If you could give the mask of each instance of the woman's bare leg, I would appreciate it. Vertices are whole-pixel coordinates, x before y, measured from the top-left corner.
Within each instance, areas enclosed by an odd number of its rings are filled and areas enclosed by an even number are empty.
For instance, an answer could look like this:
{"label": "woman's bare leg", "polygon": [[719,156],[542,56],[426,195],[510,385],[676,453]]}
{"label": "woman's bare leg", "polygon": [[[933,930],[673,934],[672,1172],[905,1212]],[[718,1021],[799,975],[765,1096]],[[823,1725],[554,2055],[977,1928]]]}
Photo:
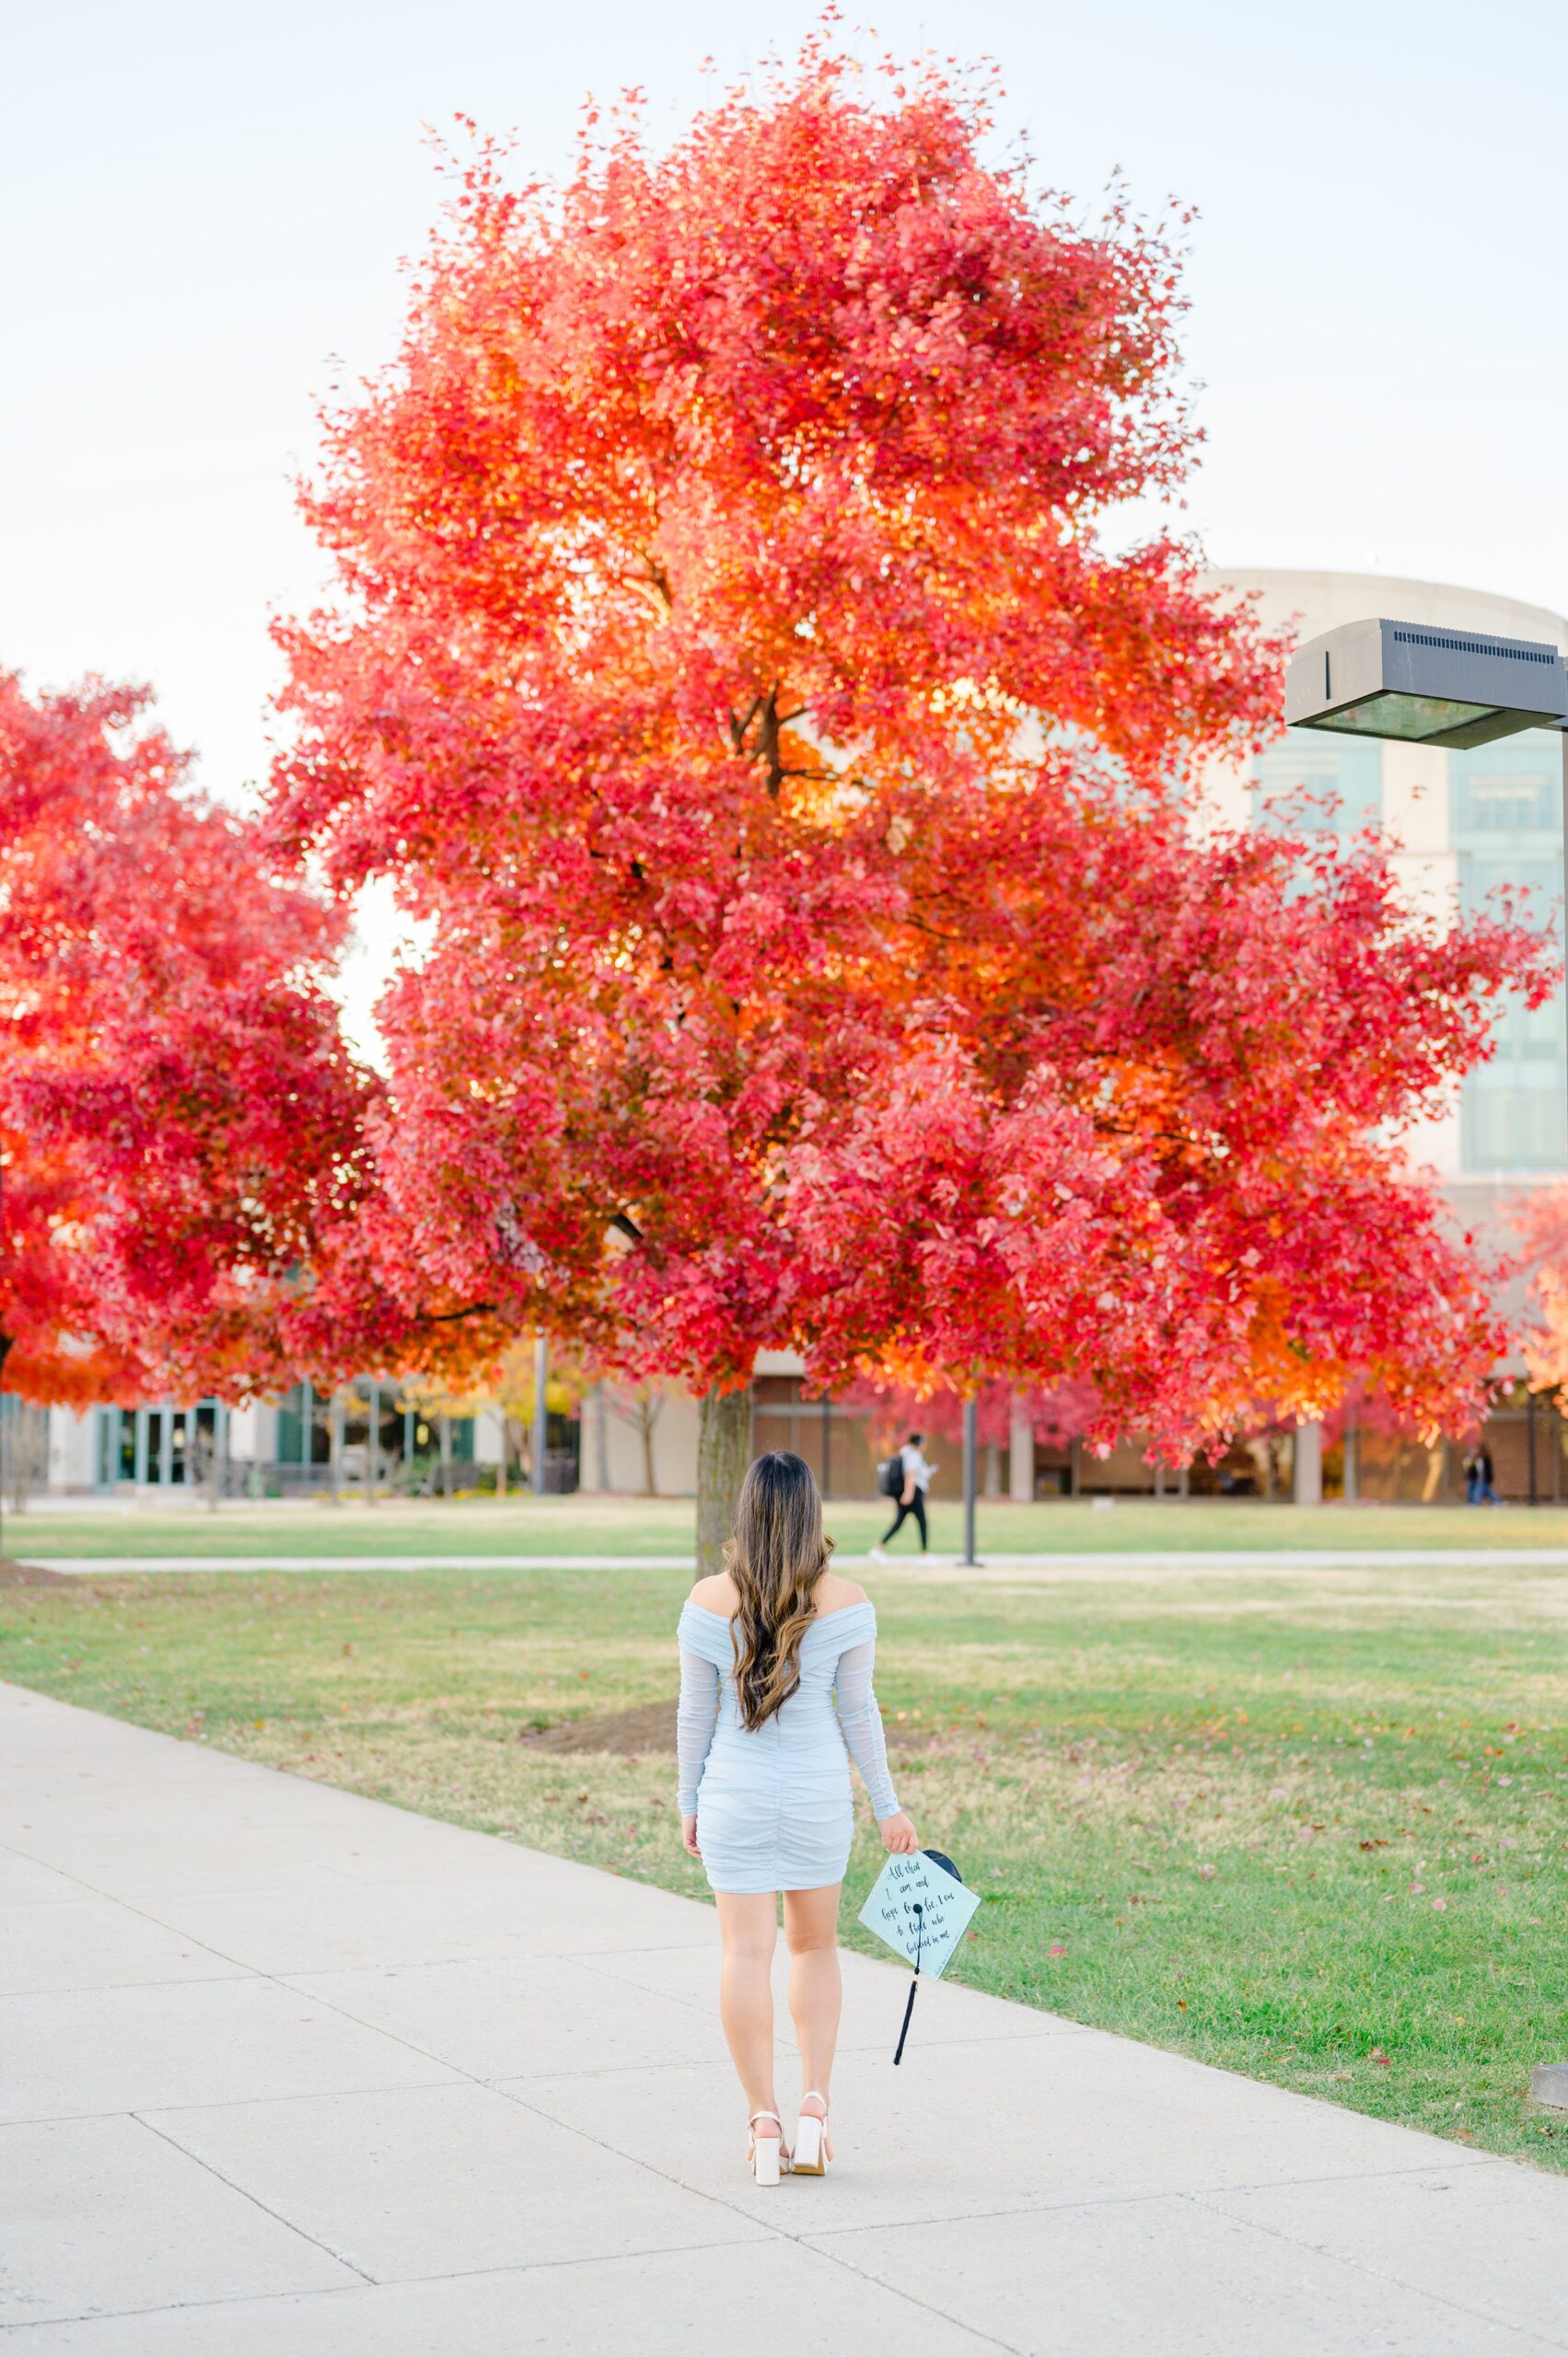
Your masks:
{"label": "woman's bare leg", "polygon": [[842,1985],[837,1934],[841,1884],[784,1894],[784,1932],[790,1952],[789,2003],[801,2060],[803,2089],[819,2092],[825,2102],[808,2108],[820,2114],[828,2096],[842,2008]]}
{"label": "woman's bare leg", "polygon": [[[777,1894],[715,1894],[723,1949],[721,1974],[721,2017],[729,2049],[743,2087],[749,2115],[760,2109],[778,2110],[774,2084],[774,2046],[771,1966],[777,1935]],[[772,2120],[758,2121],[755,2132],[759,2137],[779,2133]]]}

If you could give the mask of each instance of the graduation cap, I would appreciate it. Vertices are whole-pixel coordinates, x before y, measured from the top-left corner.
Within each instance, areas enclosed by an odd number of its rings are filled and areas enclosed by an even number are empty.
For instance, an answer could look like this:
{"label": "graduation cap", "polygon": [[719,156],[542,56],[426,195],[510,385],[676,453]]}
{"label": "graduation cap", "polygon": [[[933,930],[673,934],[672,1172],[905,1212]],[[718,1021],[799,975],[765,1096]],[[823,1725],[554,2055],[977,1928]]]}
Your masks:
{"label": "graduation cap", "polygon": [[894,2061],[900,2063],[920,1973],[940,1978],[981,1902],[979,1895],[965,1887],[954,1861],[935,1850],[890,1855],[863,1907],[859,1920],[914,1967]]}

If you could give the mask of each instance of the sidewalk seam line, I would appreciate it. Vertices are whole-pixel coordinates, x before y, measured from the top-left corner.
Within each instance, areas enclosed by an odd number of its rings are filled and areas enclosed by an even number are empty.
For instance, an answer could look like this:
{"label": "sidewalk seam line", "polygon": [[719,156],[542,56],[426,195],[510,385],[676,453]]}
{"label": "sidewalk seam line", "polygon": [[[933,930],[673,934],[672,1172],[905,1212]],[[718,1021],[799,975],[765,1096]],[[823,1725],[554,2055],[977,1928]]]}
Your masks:
{"label": "sidewalk seam line", "polygon": [[1046,2217],[1056,2213],[1181,2199],[1206,2203],[1248,2191],[1287,2193],[1319,2183],[1379,2184],[1391,2176],[1418,2174],[1411,2170],[1332,2179],[1272,2180],[1256,2185],[1214,2187],[1200,2190],[1172,2186],[1108,2190],[1062,2200],[1025,2200],[995,2209],[882,2220],[868,2223],[825,2226],[815,2231],[819,2237],[884,2231],[905,2231],[931,2226],[962,2225],[985,2220],[1022,2216]]}
{"label": "sidewalk seam line", "polygon": [[202,2155],[182,2143],[180,2139],[141,2112],[133,2112],[128,2116],[184,2156],[289,2232],[344,2267],[366,2284],[374,2281],[362,2268],[314,2235],[285,2216],[244,2186],[239,2185]]}
{"label": "sidewalk seam line", "polygon": [[[551,2273],[568,2269],[631,2265],[648,2258],[680,2258],[710,2251],[739,2251],[749,2247],[745,2240],[732,2238],[710,2243],[659,2245],[644,2250],[589,2255],[570,2258],[505,2261],[490,2266],[403,2278],[366,2277],[353,2283],[324,2286],[309,2291],[279,2291],[220,2294],[211,2298],[166,2302],[152,2307],[97,2310],[68,2317],[17,2318],[0,2323],[0,2334],[79,2323],[92,2324],[172,2315],[206,2309],[266,2305],[280,2301],[354,2298],[366,2291],[392,2293],[480,2279],[494,2275]],[[796,2238],[782,2235],[774,2239],[796,2247]]]}
{"label": "sidewalk seam line", "polygon": [[[1316,2256],[1327,2258],[1373,2280],[1430,2300],[1461,2316],[1516,2332],[1545,2350],[1560,2351],[1568,2345],[1562,2339],[1543,2336],[1537,2327],[1494,2312],[1475,2308],[1447,2293],[1428,2289],[1363,2259],[1347,2258],[1318,2244],[1305,2241],[1281,2227],[1260,2221],[1228,2220],[1233,2223],[1257,2227],[1259,2231],[1295,2249],[1313,2251]],[[1193,2192],[1178,2197],[1199,2206],[1207,2207],[1212,2197]]]}

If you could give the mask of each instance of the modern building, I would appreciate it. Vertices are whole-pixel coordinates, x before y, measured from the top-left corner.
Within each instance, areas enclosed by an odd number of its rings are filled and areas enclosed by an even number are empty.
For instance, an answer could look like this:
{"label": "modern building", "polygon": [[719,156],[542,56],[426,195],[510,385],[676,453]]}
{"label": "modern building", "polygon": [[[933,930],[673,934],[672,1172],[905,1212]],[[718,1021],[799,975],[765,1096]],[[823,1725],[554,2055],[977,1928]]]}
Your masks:
{"label": "modern building", "polygon": [[[1257,761],[1210,774],[1204,791],[1217,819],[1249,821],[1268,800],[1305,794],[1296,823],[1348,830],[1385,827],[1399,840],[1398,867],[1416,904],[1480,906],[1498,885],[1532,885],[1547,906],[1562,893],[1562,749],[1556,732],[1531,731],[1468,752],[1293,730]],[[360,1385],[333,1403],[299,1386],[285,1399],[226,1412],[211,1402],[26,1417],[6,1401],[12,1453],[27,1448],[38,1488],[102,1493],[168,1491],[219,1474],[227,1488],[276,1495],[364,1482],[373,1459],[377,1478],[428,1487],[494,1481],[503,1451],[499,1416],[434,1421],[385,1387]],[[1101,1463],[1044,1444],[1016,1418],[1008,1446],[986,1451],[982,1486],[1016,1496],[1191,1492],[1434,1499],[1460,1494],[1459,1452],[1446,1443],[1430,1449],[1380,1432],[1266,1435],[1182,1478],[1156,1476],[1132,1442]],[[1412,1154],[1437,1171],[1458,1218],[1484,1240],[1507,1243],[1511,1208],[1525,1190],[1568,1178],[1568,1043],[1562,995],[1541,1010],[1509,1009],[1493,1059],[1469,1076],[1446,1116],[1411,1139]],[[1307,638],[1354,619],[1384,613],[1438,629],[1536,639],[1568,653],[1568,621],[1552,612],[1488,593],[1374,575],[1233,568],[1210,575],[1211,587],[1253,598],[1262,618]],[[621,1492],[694,1488],[697,1414],[691,1397],[656,1387],[591,1394],[579,1416],[552,1418],[548,1485]],[[830,1493],[867,1495],[884,1435],[860,1408],[801,1399],[801,1363],[778,1352],[761,1361],[753,1388],[756,1446],[790,1446],[810,1460]],[[1487,1432],[1504,1495],[1557,1500],[1568,1492],[1562,1418],[1520,1386]],[[957,1486],[957,1450],[945,1448],[936,1492]]]}
{"label": "modern building", "polygon": [[[1416,905],[1481,907],[1500,885],[1533,887],[1543,916],[1562,896],[1563,740],[1554,730],[1530,731],[1467,751],[1293,729],[1243,772],[1216,772],[1206,784],[1216,813],[1240,819],[1262,799],[1305,792],[1318,801],[1337,798],[1337,813],[1302,819],[1352,831],[1369,823],[1388,829],[1400,845],[1396,864]],[[1487,1247],[1510,1248],[1514,1210],[1529,1190],[1568,1178],[1568,1014],[1562,994],[1533,1013],[1517,1004],[1504,1015],[1493,1057],[1468,1076],[1446,1117],[1411,1136],[1411,1155],[1438,1173],[1458,1223]],[[1398,577],[1235,567],[1210,575],[1210,586],[1252,596],[1262,617],[1305,639],[1368,615],[1393,616],[1437,630],[1538,640],[1568,654],[1568,621],[1557,613],[1501,596]],[[1462,1495],[1459,1453],[1449,1444],[1429,1448],[1365,1430],[1346,1451],[1335,1446],[1325,1457],[1329,1490],[1415,1500]],[[1520,1384],[1486,1433],[1503,1495],[1559,1499],[1568,1492],[1561,1417]]]}

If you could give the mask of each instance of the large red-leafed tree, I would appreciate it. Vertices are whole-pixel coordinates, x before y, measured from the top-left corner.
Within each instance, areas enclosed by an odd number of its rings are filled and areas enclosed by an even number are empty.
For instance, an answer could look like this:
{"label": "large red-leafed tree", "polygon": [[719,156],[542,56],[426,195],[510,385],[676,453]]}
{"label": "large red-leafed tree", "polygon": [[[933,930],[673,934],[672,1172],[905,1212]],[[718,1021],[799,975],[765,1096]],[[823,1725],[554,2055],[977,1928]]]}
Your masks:
{"label": "large red-leafed tree", "polygon": [[[368,1090],[341,1044],[336,1008],[325,987],[343,934],[341,910],[277,866],[258,827],[210,805],[190,788],[184,760],[147,718],[144,693],[90,680],[70,692],[29,698],[13,676],[0,675],[0,1364],[6,1387],[36,1403],[242,1394],[290,1382],[304,1353],[325,1365],[333,1340],[311,1299],[334,1232],[351,1233],[372,1173],[363,1134]],[[351,1359],[369,1337],[344,1323],[339,1355]]]}
{"label": "large red-leafed tree", "polygon": [[1307,1413],[1362,1375],[1426,1417],[1466,1411],[1497,1341],[1481,1283],[1379,1129],[1427,1107],[1484,1045],[1489,996],[1534,954],[1516,932],[1410,919],[1376,851],[1194,830],[1196,772],[1276,726],[1278,648],[1200,593],[1193,551],[1168,537],[1111,554],[1109,511],[1178,489],[1194,437],[1174,389],[1179,293],[1171,247],[1117,211],[1086,226],[987,157],[984,94],[934,69],[866,76],[820,42],[656,153],[631,115],[587,137],[565,187],[508,186],[505,160],[481,145],[415,284],[403,349],[384,377],[327,418],[324,470],[306,506],[339,569],[341,601],[285,633],[297,737],[276,771],[276,823],[345,887],[389,875],[430,936],[382,1004],[393,1098],[383,1161],[394,1286],[439,1303],[454,1331],[544,1323],[612,1362],[679,1374],[704,1394],[699,1538],[706,1557],[741,1460],[744,1380],[761,1346],[796,1346],[819,1379],[1088,1381],[1106,1433],[1134,1422],[1172,1450],[1213,1435],[1258,1401]]}

